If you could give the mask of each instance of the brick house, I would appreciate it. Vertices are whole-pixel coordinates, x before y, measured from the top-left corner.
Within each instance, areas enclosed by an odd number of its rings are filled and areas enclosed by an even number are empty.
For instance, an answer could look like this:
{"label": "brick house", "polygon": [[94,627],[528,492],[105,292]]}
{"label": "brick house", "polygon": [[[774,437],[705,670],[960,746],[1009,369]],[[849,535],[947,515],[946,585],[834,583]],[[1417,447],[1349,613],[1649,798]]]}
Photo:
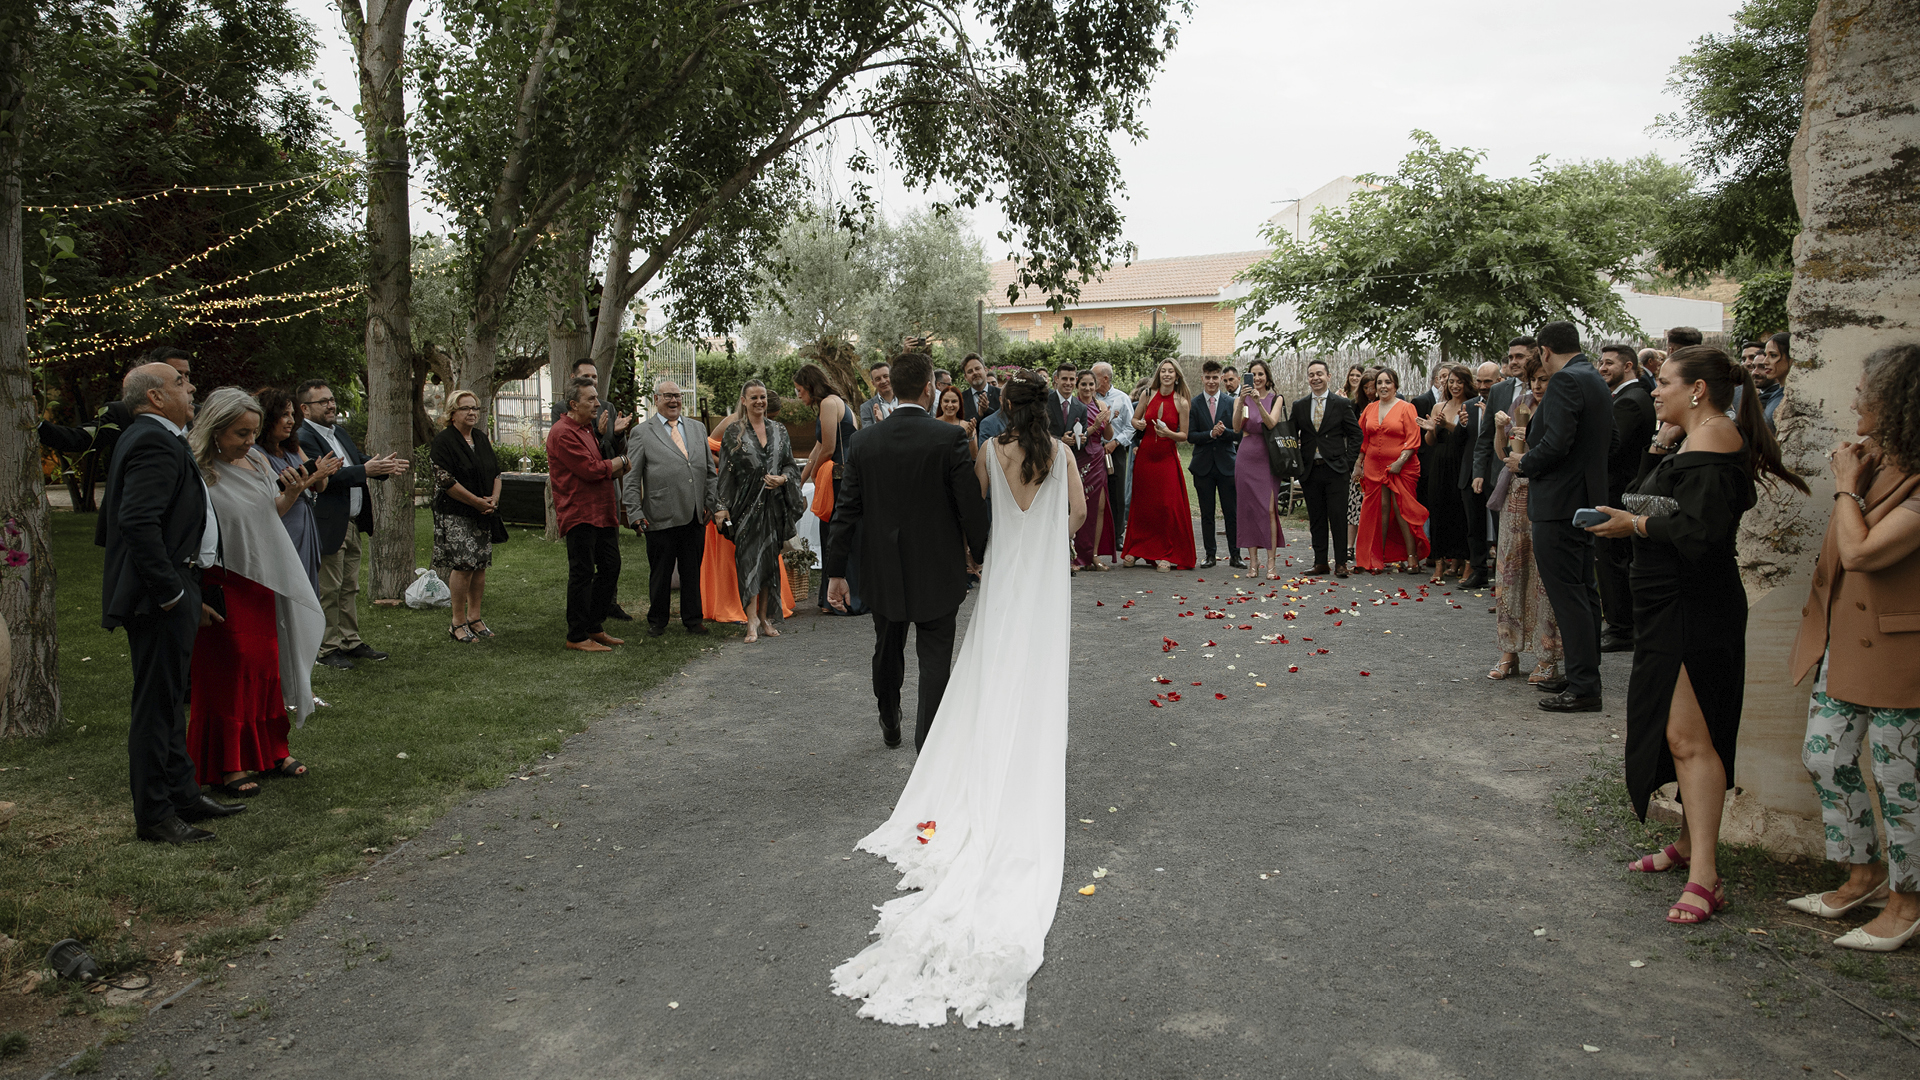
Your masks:
{"label": "brick house", "polygon": [[1143,260],[1109,270],[1098,279],[1082,285],[1079,300],[1057,312],[1048,309],[1045,295],[1030,291],[1009,304],[1006,289],[1015,281],[1016,265],[1009,260],[989,267],[993,284],[984,302],[1011,340],[1040,342],[1062,332],[1066,316],[1073,320],[1072,332],[1112,340],[1130,338],[1149,326],[1157,309],[1160,323],[1180,336],[1182,355],[1226,356],[1235,350],[1235,302],[1245,291],[1236,278],[1270,251],[1252,251]]}

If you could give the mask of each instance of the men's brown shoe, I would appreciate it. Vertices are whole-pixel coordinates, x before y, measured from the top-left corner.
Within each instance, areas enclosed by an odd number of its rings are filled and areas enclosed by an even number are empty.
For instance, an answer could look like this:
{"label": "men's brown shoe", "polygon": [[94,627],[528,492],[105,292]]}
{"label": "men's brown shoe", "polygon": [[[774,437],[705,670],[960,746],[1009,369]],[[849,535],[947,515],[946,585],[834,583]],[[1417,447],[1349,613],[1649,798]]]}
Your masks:
{"label": "men's brown shoe", "polygon": [[1312,568],[1308,571],[1309,576],[1323,576],[1329,574],[1331,571],[1328,564],[1323,562],[1314,564]]}
{"label": "men's brown shoe", "polygon": [[624,639],[614,637],[603,631],[593,633],[589,635],[589,640],[594,641],[606,646],[619,646],[625,643]]}
{"label": "men's brown shoe", "polygon": [[1334,573],[1336,577],[1345,579],[1350,576],[1350,570],[1348,564],[1344,563],[1338,563],[1335,568]]}
{"label": "men's brown shoe", "polygon": [[590,639],[578,642],[569,641],[565,643],[568,649],[587,652],[611,652],[611,648],[594,640]]}

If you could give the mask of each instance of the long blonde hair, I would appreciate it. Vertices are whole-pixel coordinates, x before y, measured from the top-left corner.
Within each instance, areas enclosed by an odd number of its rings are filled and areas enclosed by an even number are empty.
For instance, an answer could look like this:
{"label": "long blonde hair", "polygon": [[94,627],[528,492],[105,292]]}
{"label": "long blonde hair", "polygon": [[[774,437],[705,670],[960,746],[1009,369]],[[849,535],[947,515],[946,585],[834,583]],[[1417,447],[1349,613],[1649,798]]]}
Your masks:
{"label": "long blonde hair", "polygon": [[198,410],[195,423],[189,434],[189,445],[207,484],[212,485],[219,481],[213,465],[218,458],[217,437],[251,412],[264,423],[264,410],[256,398],[240,388],[230,386],[216,389]]}

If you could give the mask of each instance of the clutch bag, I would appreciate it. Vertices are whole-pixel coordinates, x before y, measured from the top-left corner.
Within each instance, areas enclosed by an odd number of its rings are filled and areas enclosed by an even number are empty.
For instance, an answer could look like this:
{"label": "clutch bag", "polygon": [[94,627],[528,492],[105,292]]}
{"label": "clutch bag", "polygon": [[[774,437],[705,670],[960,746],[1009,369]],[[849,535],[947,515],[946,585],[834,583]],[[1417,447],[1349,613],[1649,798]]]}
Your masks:
{"label": "clutch bag", "polygon": [[1635,514],[1650,517],[1661,517],[1672,516],[1679,508],[1677,500],[1668,496],[1627,493],[1623,497],[1626,509]]}

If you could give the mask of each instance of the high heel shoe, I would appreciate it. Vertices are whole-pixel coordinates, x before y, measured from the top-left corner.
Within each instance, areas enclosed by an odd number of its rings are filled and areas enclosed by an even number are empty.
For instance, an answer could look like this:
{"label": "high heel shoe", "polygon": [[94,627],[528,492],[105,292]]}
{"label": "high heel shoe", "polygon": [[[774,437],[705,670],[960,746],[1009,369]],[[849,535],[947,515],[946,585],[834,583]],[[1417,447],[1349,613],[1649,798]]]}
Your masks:
{"label": "high heel shoe", "polygon": [[449,635],[452,640],[461,643],[476,643],[479,639],[469,628],[465,623],[449,627]]}
{"label": "high heel shoe", "polygon": [[1861,926],[1839,936],[1832,942],[1833,946],[1861,951],[1888,952],[1898,950],[1920,933],[1920,919],[1916,919],[1907,929],[1891,937],[1880,937],[1869,933]]}
{"label": "high heel shoe", "polygon": [[1497,681],[1503,681],[1511,677],[1516,673],[1518,661],[1502,659],[1489,671],[1486,677],[1490,680]]}
{"label": "high heel shoe", "polygon": [[1837,919],[1863,905],[1882,909],[1888,904],[1889,882],[1882,882],[1877,888],[1842,906],[1828,905],[1824,900],[1825,893],[1815,893],[1787,900],[1786,905],[1793,909],[1828,919]]}

